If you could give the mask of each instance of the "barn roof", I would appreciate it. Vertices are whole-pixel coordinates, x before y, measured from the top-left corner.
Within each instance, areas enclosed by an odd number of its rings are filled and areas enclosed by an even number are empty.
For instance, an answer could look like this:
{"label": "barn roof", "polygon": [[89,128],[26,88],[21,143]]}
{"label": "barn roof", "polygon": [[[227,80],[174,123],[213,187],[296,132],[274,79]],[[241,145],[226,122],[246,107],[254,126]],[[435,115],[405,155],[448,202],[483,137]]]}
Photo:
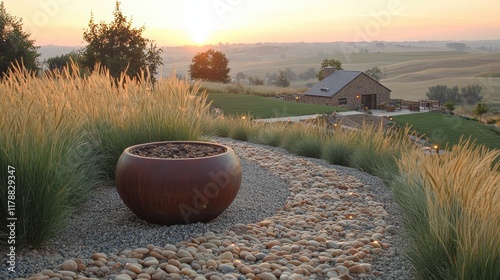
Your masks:
{"label": "barn roof", "polygon": [[360,75],[363,73],[360,71],[337,70],[313,86],[307,91],[306,90],[305,95],[325,97],[331,97],[334,95]]}
{"label": "barn roof", "polygon": [[340,70],[335,70],[334,72],[313,86],[307,91],[303,94],[310,96],[329,97],[335,96],[334,95],[362,74],[366,75],[362,71]]}

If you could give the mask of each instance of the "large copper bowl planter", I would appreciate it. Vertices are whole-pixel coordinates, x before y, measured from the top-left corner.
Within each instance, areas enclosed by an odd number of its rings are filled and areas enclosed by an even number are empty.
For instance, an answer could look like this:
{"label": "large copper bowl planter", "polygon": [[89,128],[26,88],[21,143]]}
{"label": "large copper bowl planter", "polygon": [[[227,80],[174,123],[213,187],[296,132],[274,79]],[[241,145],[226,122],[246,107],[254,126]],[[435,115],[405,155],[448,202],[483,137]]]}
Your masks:
{"label": "large copper bowl planter", "polygon": [[[126,148],[120,157],[116,169],[116,184],[119,195],[125,204],[130,210],[141,218],[152,223],[168,225],[201,222],[209,222],[217,217],[232,203],[238,192],[241,184],[242,174],[239,160],[231,148],[223,145],[205,142],[187,141],[171,141],[169,142],[156,142],[137,145]],[[191,158],[160,158],[137,155],[137,150],[162,145],[168,143],[177,145],[190,144],[202,149],[209,146],[216,147],[221,150],[220,154]]]}

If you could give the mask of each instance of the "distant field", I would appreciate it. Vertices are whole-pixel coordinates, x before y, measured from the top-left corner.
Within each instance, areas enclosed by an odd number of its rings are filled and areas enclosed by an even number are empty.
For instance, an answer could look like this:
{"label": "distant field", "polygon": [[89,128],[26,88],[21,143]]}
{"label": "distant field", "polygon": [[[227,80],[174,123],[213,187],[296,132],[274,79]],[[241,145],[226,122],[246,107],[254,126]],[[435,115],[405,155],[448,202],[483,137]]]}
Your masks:
{"label": "distant field", "polygon": [[284,101],[278,99],[252,95],[237,94],[208,93],[208,101],[212,101],[214,106],[219,108],[227,115],[239,116],[244,115],[250,115],[256,118],[263,118],[282,117],[306,115],[319,114],[325,113],[330,114],[335,111],[345,111],[345,109],[328,106],[325,106]]}
{"label": "distant field", "polygon": [[449,86],[457,86],[462,87],[471,84],[478,84],[483,88],[482,93],[487,103],[500,103],[500,79],[494,75],[480,75],[486,73],[496,73],[500,67],[499,53],[474,54],[462,53],[454,56],[436,57],[432,59],[424,59],[404,62],[391,65],[385,67],[387,78],[380,81],[392,90],[391,96],[394,98],[401,98],[417,100],[425,98],[425,94],[430,86],[441,84]]}
{"label": "distant field", "polygon": [[490,73],[484,73],[477,76],[479,77],[500,77],[500,72],[494,72]]}
{"label": "distant field", "polygon": [[[355,43],[343,42],[321,43],[271,43],[249,44],[223,44],[216,46],[187,46],[165,47],[162,54],[164,65],[160,70],[162,75],[169,75],[172,70],[183,76],[188,76],[187,71],[193,57],[197,53],[212,48],[222,51],[229,60],[230,75],[234,78],[239,71],[247,75],[257,75],[261,77],[289,68],[297,74],[304,72],[310,68],[319,69],[322,60],[326,58],[341,60],[344,69],[363,71],[376,66],[384,70],[386,75],[380,82],[391,90],[391,97],[415,100],[425,99],[428,88],[440,84],[450,86],[457,86],[462,87],[471,84],[478,84],[482,86],[482,94],[485,98],[486,103],[492,108],[500,108],[500,40],[491,41],[469,41],[464,43],[469,47],[465,52],[457,52],[447,47],[445,41],[395,42],[383,42],[381,47],[379,42],[365,42]],[[45,47],[43,58],[69,52],[68,50],[54,47]],[[305,81],[299,80],[290,82],[294,87],[301,88],[308,84],[317,82],[316,78]]]}
{"label": "distant field", "polygon": [[408,124],[412,125],[412,129],[416,131],[421,135],[425,135],[433,143],[438,143],[443,149],[447,143],[450,147],[458,143],[461,137],[474,139],[478,144],[482,144],[493,149],[500,149],[500,129],[496,128],[474,121],[461,118],[457,116],[452,116],[440,113],[423,113],[421,114],[416,114],[397,116],[394,117],[394,121],[402,125]]}

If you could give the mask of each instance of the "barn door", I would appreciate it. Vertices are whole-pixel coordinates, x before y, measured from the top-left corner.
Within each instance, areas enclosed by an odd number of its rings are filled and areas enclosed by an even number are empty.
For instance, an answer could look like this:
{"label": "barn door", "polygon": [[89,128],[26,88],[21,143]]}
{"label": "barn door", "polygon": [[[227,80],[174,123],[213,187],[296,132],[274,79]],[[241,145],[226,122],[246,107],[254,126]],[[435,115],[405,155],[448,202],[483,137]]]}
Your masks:
{"label": "barn door", "polygon": [[365,94],[361,96],[361,101],[363,109],[364,108],[372,109],[376,109],[377,108],[376,95],[377,94]]}

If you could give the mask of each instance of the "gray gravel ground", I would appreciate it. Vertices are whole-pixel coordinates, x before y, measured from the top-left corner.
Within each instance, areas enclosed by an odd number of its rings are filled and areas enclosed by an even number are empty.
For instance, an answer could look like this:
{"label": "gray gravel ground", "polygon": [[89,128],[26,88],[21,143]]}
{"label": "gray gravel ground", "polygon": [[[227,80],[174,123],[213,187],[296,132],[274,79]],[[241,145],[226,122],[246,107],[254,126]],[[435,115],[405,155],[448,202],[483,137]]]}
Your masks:
{"label": "gray gravel ground", "polygon": [[[143,247],[148,244],[174,244],[180,241],[199,236],[208,231],[217,233],[237,223],[254,223],[273,215],[276,209],[282,206],[289,194],[287,184],[282,180],[274,176],[268,171],[248,161],[240,159],[243,173],[243,178],[239,193],[228,209],[215,220],[209,223],[200,223],[185,225],[164,226],[147,223],[141,220],[126,207],[121,200],[113,184],[99,186],[94,191],[88,202],[66,222],[65,227],[43,248],[35,250],[25,250],[18,252],[16,269],[17,274],[9,274],[9,280],[18,277],[26,277],[41,271],[46,268],[51,269],[55,268],[67,259],[78,258],[89,258],[94,252],[98,252],[113,255],[124,249]],[[6,270],[6,253],[3,248],[1,252],[2,260],[0,268],[1,276]]]}
{"label": "gray gravel ground", "polygon": [[[66,221],[65,225],[53,239],[43,248],[16,252],[17,256],[16,274],[9,274],[8,278],[3,278],[6,267],[6,256],[5,247],[0,250],[2,261],[0,265],[0,279],[13,279],[17,277],[26,277],[47,268],[54,269],[67,259],[80,258],[87,259],[95,252],[100,252],[112,256],[124,249],[142,247],[148,244],[174,244],[180,241],[201,235],[208,231],[218,233],[234,224],[241,223],[245,224],[254,223],[274,214],[275,210],[282,207],[289,194],[288,189],[288,184],[268,171],[249,161],[241,159],[241,163],[243,171],[243,180],[239,194],[229,208],[218,219],[206,224],[200,223],[187,225],[165,226],[149,224],[137,218],[122,202],[113,184],[99,186],[93,192],[91,199]],[[335,168],[338,172],[354,176],[365,184],[370,186],[374,194],[378,195],[379,199],[385,203],[385,208],[390,215],[386,222],[395,226],[396,234],[391,243],[390,254],[379,259],[374,265],[374,269],[385,272],[381,277],[370,276],[370,279],[412,279],[409,273],[410,265],[403,258],[400,252],[403,245],[400,215],[397,205],[392,201],[391,193],[380,179],[355,169],[330,165],[325,161],[311,159],[315,163]],[[286,153],[288,152],[278,148],[266,147]],[[222,139],[229,143],[234,140]]]}

